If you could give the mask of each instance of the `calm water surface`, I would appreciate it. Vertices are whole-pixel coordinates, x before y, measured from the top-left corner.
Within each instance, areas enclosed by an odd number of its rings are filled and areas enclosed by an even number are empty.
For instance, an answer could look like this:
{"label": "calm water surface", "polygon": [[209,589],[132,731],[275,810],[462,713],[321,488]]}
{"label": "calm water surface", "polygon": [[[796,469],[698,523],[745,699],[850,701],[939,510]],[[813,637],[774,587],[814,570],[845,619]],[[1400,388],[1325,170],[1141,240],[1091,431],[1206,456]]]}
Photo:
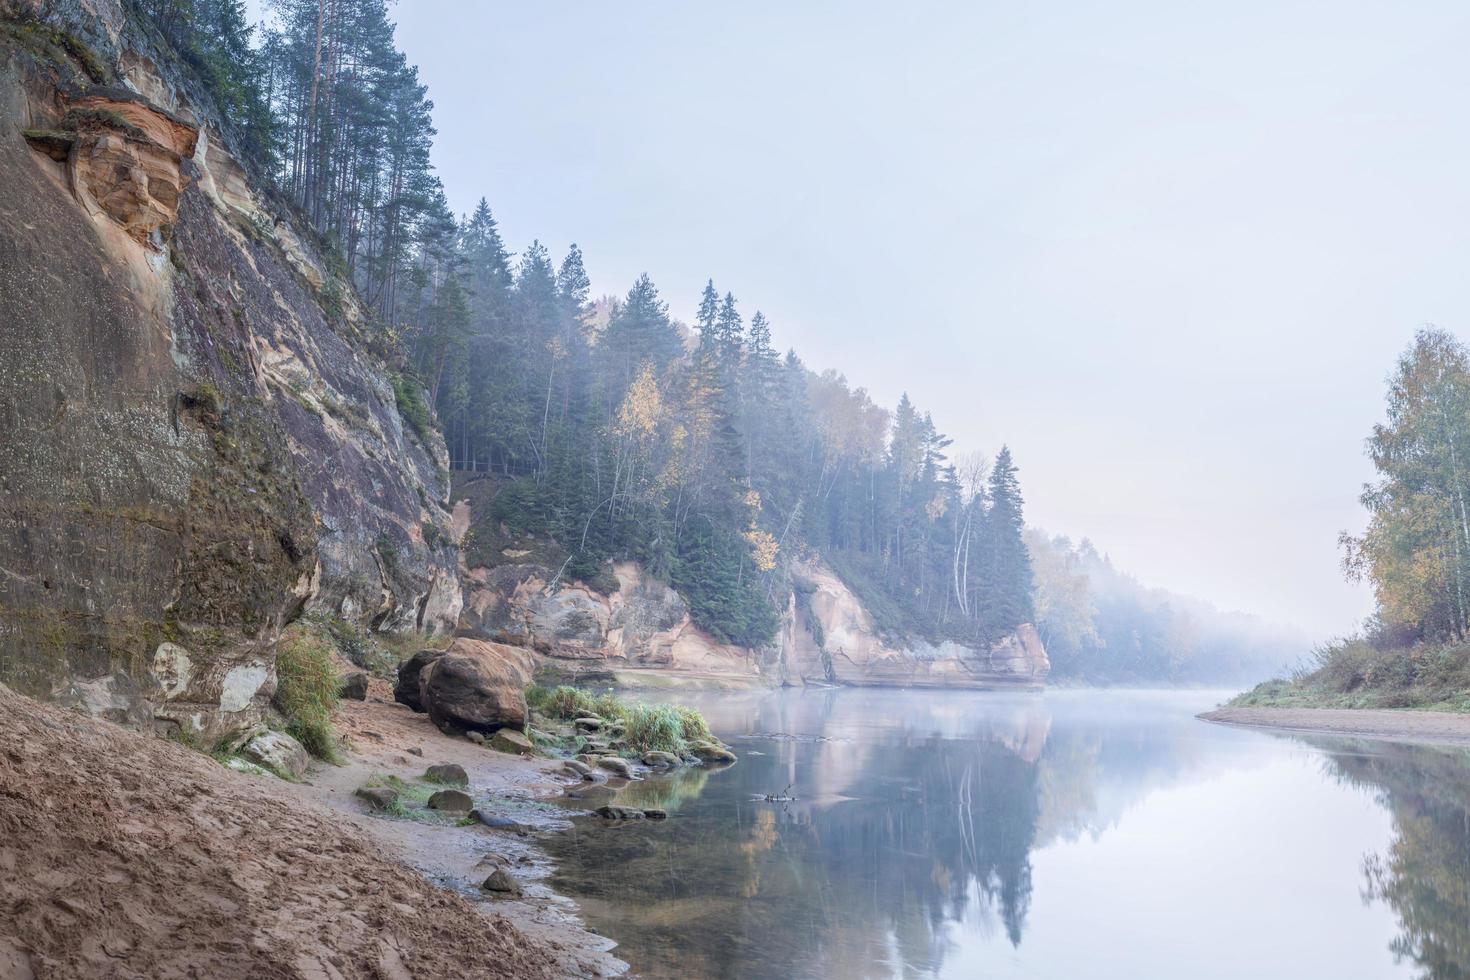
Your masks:
{"label": "calm water surface", "polygon": [[[629,785],[620,800],[669,809],[668,822],[610,825],[588,820],[546,842],[560,864],[553,886],[578,900],[591,926],[619,941],[618,953],[646,977],[995,978],[1361,978],[1470,976],[1470,758],[1460,751],[1345,740],[1282,736],[1211,725],[1191,717],[1221,701],[1222,693],[1060,692],[1043,695],[843,690],[712,697],[694,700],[742,759],[724,771],[695,770]],[[759,797],[786,792],[796,801],[768,804]]]}

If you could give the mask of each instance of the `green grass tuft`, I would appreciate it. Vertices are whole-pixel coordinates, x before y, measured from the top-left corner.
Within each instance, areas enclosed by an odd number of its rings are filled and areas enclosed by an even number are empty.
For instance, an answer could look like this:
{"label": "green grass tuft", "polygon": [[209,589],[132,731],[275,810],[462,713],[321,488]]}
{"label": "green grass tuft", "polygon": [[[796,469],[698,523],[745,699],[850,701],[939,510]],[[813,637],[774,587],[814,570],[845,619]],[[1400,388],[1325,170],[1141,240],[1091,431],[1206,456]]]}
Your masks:
{"label": "green grass tuft", "polygon": [[704,717],[697,710],[687,706],[676,706],[674,710],[679,714],[682,727],[682,736],[687,742],[706,741],[716,741]]}
{"label": "green grass tuft", "polygon": [[527,695],[529,703],[548,716],[561,719],[570,719],[595,714],[594,701],[588,693],[580,689],[567,685],[561,685],[548,691],[543,688],[535,689]]}
{"label": "green grass tuft", "polygon": [[655,705],[639,704],[629,710],[625,719],[627,728],[624,738],[630,748],[639,753],[656,750],[682,754],[687,748],[683,710],[671,705],[659,704]]}
{"label": "green grass tuft", "polygon": [[552,689],[532,685],[526,694],[528,704],[545,716],[561,719],[594,716],[609,722],[621,723],[625,730],[623,738],[631,752],[640,755],[648,751],[657,750],[683,754],[691,743],[702,740],[716,741],[702,715],[692,707],[663,704],[629,704],[610,692],[593,697],[583,690],[567,685],[562,685]]}
{"label": "green grass tuft", "polygon": [[338,740],[332,724],[332,714],[337,705],[340,682],[331,659],[332,648],[320,634],[300,629],[289,629],[278,646],[276,663],[278,679],[275,704],[287,718],[287,731],[312,754],[322,759],[335,762],[338,758]]}
{"label": "green grass tuft", "polygon": [[625,721],[629,713],[630,709],[628,705],[611,692],[605,692],[597,697],[593,702],[592,707],[595,715],[608,721]]}

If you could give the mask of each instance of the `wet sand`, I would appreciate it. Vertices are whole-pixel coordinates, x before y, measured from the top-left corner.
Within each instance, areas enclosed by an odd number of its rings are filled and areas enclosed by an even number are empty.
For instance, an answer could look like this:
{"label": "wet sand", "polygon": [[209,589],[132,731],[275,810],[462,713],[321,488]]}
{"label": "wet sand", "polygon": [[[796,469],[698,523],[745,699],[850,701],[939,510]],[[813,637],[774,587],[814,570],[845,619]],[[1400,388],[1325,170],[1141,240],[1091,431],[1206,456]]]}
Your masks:
{"label": "wet sand", "polygon": [[1229,707],[1199,714],[1199,719],[1219,723],[1284,731],[1314,733],[1432,744],[1470,746],[1470,714],[1406,710],[1245,707]]}
{"label": "wet sand", "polygon": [[[396,776],[408,782],[420,778],[429,764],[458,763],[467,771],[470,793],[478,800],[491,799],[485,810],[517,820],[535,832],[565,828],[570,813],[547,807],[542,801],[581,783],[565,775],[559,763],[547,758],[516,757],[441,734],[424,715],[393,701],[391,683],[373,678],[367,702],[342,701],[333,722],[347,747],[342,766],[313,761],[303,784],[273,781],[279,791],[347,813],[376,839],[385,853],[415,869],[437,885],[471,897],[479,896],[478,884],[498,867],[505,867],[525,889],[523,897],[490,899],[486,908],[505,918],[554,957],[563,976],[609,977],[623,972],[627,965],[608,952],[616,943],[585,928],[574,902],[555,893],[544,883],[554,868],[534,837],[476,827],[447,826],[373,816],[353,792],[374,776]],[[409,754],[414,747],[423,755]]]}

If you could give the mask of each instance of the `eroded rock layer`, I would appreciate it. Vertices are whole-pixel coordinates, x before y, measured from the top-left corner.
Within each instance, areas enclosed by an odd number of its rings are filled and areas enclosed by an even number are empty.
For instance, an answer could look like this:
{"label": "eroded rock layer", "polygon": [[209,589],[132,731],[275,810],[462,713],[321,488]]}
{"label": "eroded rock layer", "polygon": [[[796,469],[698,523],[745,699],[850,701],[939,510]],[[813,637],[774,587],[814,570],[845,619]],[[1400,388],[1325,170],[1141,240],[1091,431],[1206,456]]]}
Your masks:
{"label": "eroded rock layer", "polygon": [[[1036,630],[1028,623],[986,649],[948,641],[934,645],[917,638],[898,643],[883,636],[855,594],[821,561],[802,562],[789,569],[801,593],[787,595],[780,629],[773,645],[756,651],[721,642],[694,624],[679,594],[632,561],[615,563],[609,582],[601,587],[560,579],[553,569],[527,561],[529,549],[507,548],[492,556],[500,563],[461,569],[466,596],[458,627],[462,634],[531,648],[543,674],[606,678],[632,684],[672,678],[726,685],[799,685],[811,683],[972,688],[1040,688],[1051,666]],[[483,504],[490,495],[484,487],[474,487],[455,503],[455,533],[474,533],[473,499]]]}
{"label": "eroded rock layer", "polygon": [[0,681],[121,721],[179,728],[212,738],[257,722],[275,687],[274,645],[283,625],[310,608],[380,629],[437,632],[454,626],[461,602],[454,547],[448,541],[446,458],[441,441],[404,431],[391,377],[377,357],[349,289],[323,290],[331,275],[290,221],[258,195],[186,84],[158,69],[144,39],[134,38],[117,2],[0,2],[0,417]]}

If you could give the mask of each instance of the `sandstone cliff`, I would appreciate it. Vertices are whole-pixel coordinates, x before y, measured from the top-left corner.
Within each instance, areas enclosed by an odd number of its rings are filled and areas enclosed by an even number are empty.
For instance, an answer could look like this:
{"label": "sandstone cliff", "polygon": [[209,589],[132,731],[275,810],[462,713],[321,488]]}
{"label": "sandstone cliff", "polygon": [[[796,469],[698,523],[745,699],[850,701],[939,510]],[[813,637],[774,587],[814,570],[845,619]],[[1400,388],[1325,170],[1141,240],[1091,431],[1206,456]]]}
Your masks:
{"label": "sandstone cliff", "polygon": [[0,680],[31,694],[57,697],[110,717],[216,735],[257,721],[273,690],[274,645],[282,625],[311,608],[382,630],[444,631],[458,619],[461,596],[448,524],[446,455],[439,437],[405,430],[389,369],[373,354],[362,313],[288,215],[256,190],[225,144],[210,110],[127,23],[118,0],[0,0],[0,432]]}
{"label": "sandstone cliff", "polygon": [[[965,688],[1040,688],[1051,666],[1036,630],[1029,623],[986,650],[949,641],[935,645],[916,638],[903,644],[884,639],[860,601],[833,571],[817,560],[793,564],[788,571],[795,587],[787,596],[778,638],[767,649],[751,650],[722,643],[695,625],[678,593],[631,561],[614,564],[611,581],[600,586],[559,580],[555,569],[530,561],[534,548],[509,547],[489,556],[490,564],[461,569],[466,598],[459,622],[459,633],[533,648],[543,672],[574,677],[601,677],[632,685],[681,679],[724,685],[801,685],[810,683]],[[463,536],[477,525],[470,498],[484,502],[487,492],[479,487],[455,504],[455,534]]]}

